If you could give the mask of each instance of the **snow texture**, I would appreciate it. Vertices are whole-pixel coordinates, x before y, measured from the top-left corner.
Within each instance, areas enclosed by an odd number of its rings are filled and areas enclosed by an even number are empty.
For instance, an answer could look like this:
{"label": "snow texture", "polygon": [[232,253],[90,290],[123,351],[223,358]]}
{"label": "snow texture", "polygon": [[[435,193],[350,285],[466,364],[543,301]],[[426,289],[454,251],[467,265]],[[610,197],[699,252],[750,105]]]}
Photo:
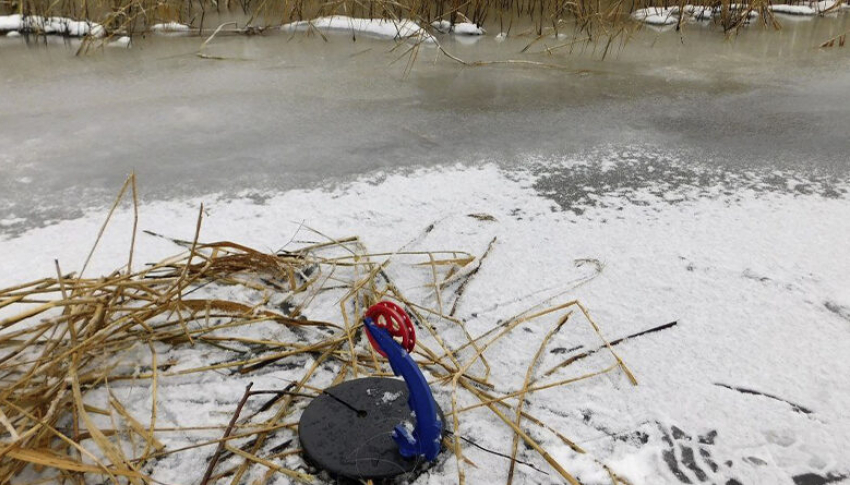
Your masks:
{"label": "snow texture", "polygon": [[679,23],[678,12],[678,8],[672,7],[667,8],[657,7],[649,7],[651,8],[639,9],[632,13],[632,17],[636,20],[638,20],[650,25],[673,25]]}
{"label": "snow texture", "polygon": [[[495,236],[497,242],[467,287],[456,314],[478,336],[527,308],[580,298],[611,340],[674,321],[675,327],[622,342],[616,349],[640,382],[634,387],[616,373],[529,395],[525,409],[583,447],[588,454],[576,454],[553,434],[526,421],[523,427],[585,485],[611,483],[595,458],[635,485],[695,483],[794,485],[807,477],[838,477],[850,474],[850,383],[845,370],[850,348],[850,203],[847,180],[834,181],[830,196],[812,192],[762,190],[776,183],[792,181],[795,188],[808,185],[797,173],[777,171],[730,189],[728,174],[706,171],[700,182],[671,185],[678,172],[674,163],[638,150],[611,153],[601,166],[574,159],[543,163],[530,160],[528,169],[507,171],[488,165],[373,174],[336,187],[265,194],[262,204],[248,192],[236,200],[212,196],[142,204],[139,226],[191,241],[199,203],[205,202],[202,241],[234,240],[257,247],[278,248],[290,241],[317,240],[305,225],[337,238],[358,234],[371,251],[458,249],[481,255]],[[226,425],[248,379],[258,388],[283,388],[294,371],[272,367],[264,374],[160,377],[158,393],[158,427]],[[3,258],[0,287],[53,274],[55,257],[66,271],[80,268],[107,212],[103,210],[0,241]],[[502,394],[521,388],[525,369],[553,321],[519,327],[517,337],[486,351]],[[114,215],[87,274],[105,273],[126,263],[133,209],[122,207]],[[511,430],[484,408],[464,413],[459,434],[488,449],[510,454]],[[213,450],[207,446],[145,466],[158,482],[170,484],[197,483]],[[549,341],[538,369],[545,369],[588,348],[587,328],[570,323]],[[464,444],[464,453],[476,466],[464,465],[468,483],[504,483],[509,463],[501,457]],[[109,386],[144,425],[151,409],[148,383],[123,381]],[[517,466],[517,483],[561,483],[558,475],[539,455],[520,446],[519,458],[537,467]],[[431,307],[437,304],[426,280],[411,277],[408,268],[395,262],[386,268],[412,300]],[[157,349],[162,362],[179,355],[179,368],[219,362],[225,356],[198,349],[173,350],[164,345]],[[415,484],[456,483],[458,463],[452,453],[445,453]],[[136,244],[136,261],[156,261],[176,251],[171,242],[141,234]],[[221,430],[158,433],[169,450],[220,437]],[[643,159],[659,177],[636,185],[613,184]],[[260,325],[244,329],[247,338],[293,339],[287,327]],[[338,317],[338,297],[323,300],[310,318]],[[587,181],[582,199],[564,194],[565,180],[575,176]],[[450,346],[465,340],[456,325],[439,329]],[[148,347],[140,345],[128,364],[149,362]],[[297,454],[283,459],[282,466],[310,470]],[[320,370],[313,385],[328,385],[336,370]],[[451,395],[441,390],[434,397],[445,410],[450,408]],[[15,483],[35,482],[40,475],[31,469]],[[291,483],[282,474],[269,483]],[[232,456],[221,467],[239,463]],[[300,407],[286,419],[297,420]]]}
{"label": "snow texture", "polygon": [[829,11],[834,10],[839,1],[837,0],[832,1],[826,0],[822,0],[820,1],[808,2],[792,5],[772,5],[769,7],[772,12],[791,15],[812,16],[820,14]]}
{"label": "snow texture", "polygon": [[427,43],[436,43],[435,39],[423,29],[414,21],[406,19],[399,20],[358,18],[336,15],[337,16],[322,17],[307,21],[299,21],[283,25],[281,29],[285,31],[309,31],[312,27],[324,32],[335,33],[360,34],[382,39],[403,40],[410,40]]}
{"label": "snow texture", "polygon": [[[681,9],[677,6],[669,7],[651,7],[637,10],[632,13],[632,18],[652,26],[664,27],[677,24],[682,17],[696,21],[710,20],[720,14],[720,8],[688,4]],[[830,2],[824,0],[820,2],[813,2],[804,7],[778,5],[770,7],[777,12],[784,11],[787,6],[789,12],[804,9],[809,9],[816,13],[825,10],[826,4],[835,5]],[[745,4],[730,4],[730,12],[746,12],[747,19],[751,20],[758,17],[758,12],[751,10]]]}
{"label": "snow texture", "polygon": [[14,14],[12,15],[0,16],[0,31],[18,31],[22,29],[23,23],[23,17],[19,14]]}
{"label": "snow texture", "polygon": [[444,20],[436,21],[431,24],[434,29],[443,34],[450,34],[472,36],[480,36],[486,34],[486,30],[476,24],[469,22],[459,22],[452,25],[450,21]]}
{"label": "snow texture", "polygon": [[131,38],[128,36],[123,36],[116,39],[108,44],[111,47],[116,47],[129,48],[131,45]]}
{"label": "snow texture", "polygon": [[0,16],[0,31],[9,31],[28,32],[45,34],[64,35],[75,37],[83,37],[89,35],[96,37],[102,37],[105,33],[104,28],[99,24],[88,21],[78,21],[67,18],[61,17],[23,16],[17,14],[6,16]]}
{"label": "snow texture", "polygon": [[683,9],[684,13],[689,16],[695,20],[709,20],[713,18],[714,12],[713,7],[694,5],[685,5]]}
{"label": "snow texture", "polygon": [[166,23],[159,23],[151,26],[150,30],[155,33],[162,34],[189,33],[190,29],[190,26],[183,24],[175,22],[168,22]]}

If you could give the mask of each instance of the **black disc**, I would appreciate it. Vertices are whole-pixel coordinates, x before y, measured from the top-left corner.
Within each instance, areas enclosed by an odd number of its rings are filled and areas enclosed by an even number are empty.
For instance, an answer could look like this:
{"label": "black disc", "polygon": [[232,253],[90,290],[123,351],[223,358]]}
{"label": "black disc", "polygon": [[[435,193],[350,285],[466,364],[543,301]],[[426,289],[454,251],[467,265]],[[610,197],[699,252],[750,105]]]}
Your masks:
{"label": "black disc", "polygon": [[[299,424],[299,439],[307,460],[317,467],[336,477],[381,480],[415,472],[424,464],[421,459],[407,459],[401,456],[391,434],[395,425],[405,421],[414,424],[415,419],[407,405],[408,391],[404,381],[398,379],[369,377],[347,381],[325,390],[323,394],[313,400],[302,414]],[[444,424],[442,413],[437,407],[440,418]]]}

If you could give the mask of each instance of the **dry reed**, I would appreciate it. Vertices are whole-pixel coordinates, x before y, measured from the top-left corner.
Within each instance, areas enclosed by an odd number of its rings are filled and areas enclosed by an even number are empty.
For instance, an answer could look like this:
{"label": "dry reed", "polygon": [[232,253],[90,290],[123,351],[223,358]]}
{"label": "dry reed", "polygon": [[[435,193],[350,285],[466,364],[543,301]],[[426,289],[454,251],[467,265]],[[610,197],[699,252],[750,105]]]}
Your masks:
{"label": "dry reed", "polygon": [[[419,332],[415,355],[447,411],[451,432],[444,442],[458,462],[458,483],[465,483],[465,465],[474,466],[465,449],[464,419],[472,413],[489,410],[489,425],[504,424],[514,436],[506,480],[510,485],[517,464],[529,464],[516,456],[520,439],[568,483],[579,483],[536,436],[547,435],[578,453],[585,451],[553,426],[524,409],[526,398],[537,392],[620,371],[633,385],[637,382],[578,300],[523,313],[504,321],[475,337],[464,320],[454,316],[458,302],[483,260],[463,251],[399,251],[389,254],[369,253],[358,237],[303,243],[296,249],[265,253],[231,241],[201,243],[202,211],[192,241],[172,240],[186,249],[185,253],[133,270],[137,220],[135,179],[131,176],[121,193],[133,192],[134,219],[133,242],[126,266],[100,278],[61,272],[57,262],[57,274],[0,290],[0,484],[24,475],[57,482],[85,483],[85,477],[100,476],[104,482],[141,484],[160,483],[151,476],[159,460],[202,450],[215,455],[206,476],[210,483],[243,483],[249,475],[254,483],[267,483],[277,476],[292,482],[315,482],[319,480],[303,462],[295,466],[285,458],[297,455],[297,414],[323,388],[354,377],[391,375],[388,364],[377,356],[363,338],[360,317],[365,307],[383,299],[392,299],[407,307]],[[221,439],[196,438],[185,446],[168,445],[170,436],[224,430],[219,421],[197,426],[162,426],[159,412],[164,399],[158,394],[165,381],[190,377],[205,382],[224,373],[240,391],[239,377],[261,376],[270,369],[287,369],[289,384],[281,389],[254,393],[272,397],[249,415],[234,414]],[[537,366],[554,335],[583,328],[598,342],[600,361],[575,375],[543,384]],[[524,380],[516,391],[508,390],[517,384],[493,375],[486,351],[511,342],[517,329],[546,323],[551,318],[551,326],[527,361]],[[389,274],[389,265],[401,266],[403,272],[424,277],[428,298],[409,299]],[[120,400],[120,383],[134,383],[133,403]],[[129,404],[147,403],[147,416],[135,413]],[[600,463],[615,484],[626,482]],[[150,356],[149,366],[135,360],[142,351]],[[573,364],[566,358],[548,374]],[[117,200],[104,224],[104,229],[118,206]],[[232,414],[233,406],[221,405],[221,411]],[[207,356],[202,363],[195,358],[202,350]],[[337,317],[311,319],[314,314]],[[282,332],[292,338],[277,339]],[[188,478],[194,484],[201,476]]]}
{"label": "dry reed", "polygon": [[27,16],[59,16],[101,23],[111,35],[130,35],[146,31],[153,25],[163,22],[177,22],[192,26],[193,34],[207,36],[222,24],[210,22],[209,18],[236,20],[243,26],[230,29],[227,33],[263,34],[270,28],[290,22],[331,15],[345,15],[355,17],[416,20],[428,30],[433,20],[468,21],[480,25],[492,26],[510,34],[540,38],[566,34],[571,40],[551,48],[550,52],[585,44],[602,44],[604,53],[619,42],[623,42],[641,25],[630,18],[630,13],[639,8],[696,5],[715,8],[719,13],[714,20],[726,31],[733,31],[745,24],[751,11],[760,13],[760,23],[779,27],[769,9],[770,0],[748,0],[741,2],[730,0],[630,0],[468,0],[335,0],[330,2],[314,0],[11,0],[0,3],[0,13],[17,13]]}

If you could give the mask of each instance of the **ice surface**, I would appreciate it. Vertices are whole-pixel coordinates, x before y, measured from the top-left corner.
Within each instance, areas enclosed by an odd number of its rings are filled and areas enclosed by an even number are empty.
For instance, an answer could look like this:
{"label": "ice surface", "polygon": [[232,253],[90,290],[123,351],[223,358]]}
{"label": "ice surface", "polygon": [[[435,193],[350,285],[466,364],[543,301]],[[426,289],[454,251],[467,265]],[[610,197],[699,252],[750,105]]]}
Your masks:
{"label": "ice surface", "polygon": [[[563,76],[547,69],[498,67],[463,69],[448,58],[420,55],[408,76],[389,43],[368,38],[330,37],[330,42],[307,36],[221,37],[207,47],[211,54],[250,61],[251,70],[243,62],[211,63],[185,54],[198,51],[197,38],[134,38],[133,49],[98,49],[94,56],[76,57],[76,40],[49,36],[50,47],[33,49],[19,39],[0,38],[2,107],[0,116],[0,218],[12,212],[27,222],[0,229],[6,235],[78,215],[86,207],[110,204],[114,188],[134,169],[152,199],[224,191],[284,189],[338,181],[372,170],[488,160],[507,166],[526,163],[529,155],[552,158],[579,155],[603,143],[653,146],[688,163],[713,165],[733,173],[762,166],[840,174],[847,171],[845,121],[850,115],[850,66],[844,50],[823,51],[812,57],[812,39],[826,39],[850,28],[850,16],[842,15],[786,26],[781,34],[756,28],[740,33],[734,44],[709,29],[692,28],[684,38],[636,33],[620,55],[601,61],[586,59],[578,51],[568,56],[526,55],[547,62],[568,62],[576,71]],[[487,38],[470,47],[447,40],[447,47],[468,60],[518,58],[529,39],[513,35],[500,44]],[[129,90],[127,72],[134,72]]]}

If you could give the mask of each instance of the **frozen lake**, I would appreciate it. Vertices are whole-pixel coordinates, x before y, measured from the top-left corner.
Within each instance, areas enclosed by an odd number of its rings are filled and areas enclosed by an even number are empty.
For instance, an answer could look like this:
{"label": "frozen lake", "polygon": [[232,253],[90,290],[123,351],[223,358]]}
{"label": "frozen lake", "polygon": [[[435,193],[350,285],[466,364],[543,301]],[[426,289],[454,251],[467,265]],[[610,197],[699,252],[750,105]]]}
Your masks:
{"label": "frozen lake", "polygon": [[[140,38],[130,50],[114,48],[75,58],[73,44],[27,45],[23,39],[0,38],[0,288],[35,279],[81,268],[116,192],[131,170],[137,172],[142,199],[138,229],[192,240],[200,204],[205,205],[200,241],[235,241],[267,252],[356,235],[416,304],[438,315],[449,300],[475,339],[528,311],[577,299],[586,305],[639,383],[634,387],[620,371],[528,394],[525,409],[550,424],[549,430],[522,423],[561,466],[587,485],[609,485],[612,471],[632,484],[815,485],[846,483],[850,474],[850,385],[845,370],[850,348],[850,140],[850,48],[817,49],[823,41],[850,29],[850,14],[832,17],[787,22],[780,33],[747,27],[735,39],[693,24],[684,33],[645,31],[602,61],[590,54],[545,52],[567,41],[544,38],[520,54],[533,38],[443,40],[447,50],[468,61],[522,59],[555,64],[559,68],[512,65],[465,67],[424,46],[407,76],[402,49],[377,40],[279,35],[217,38],[205,52],[225,60],[199,59],[200,38]],[[305,363],[297,361],[256,376],[215,371],[207,375],[179,375],[184,368],[218,362],[235,350],[160,342],[157,350],[172,368],[157,381],[158,436],[171,449],[192,446],[222,434],[195,426],[226,425],[248,379],[265,388],[281,387]],[[486,352],[494,365],[493,392],[506,396],[523,386],[522,377],[549,327],[525,321],[506,344]],[[461,469],[470,483],[505,483],[510,460],[463,444],[467,464],[448,452],[414,484],[456,483]],[[480,269],[463,292],[448,284],[441,298],[427,268],[394,257],[404,251],[460,250],[479,257]],[[85,275],[95,278],[127,263],[135,214],[126,203],[117,210]],[[145,464],[144,472],[166,485],[197,483],[213,449],[201,447]],[[482,406],[465,415],[455,432],[488,449],[509,454],[513,431]],[[580,326],[571,320],[542,353],[540,371],[584,352]],[[150,380],[132,378],[111,388],[146,427],[152,414]],[[564,483],[541,455],[520,445],[518,457],[534,465],[515,468],[516,484]],[[133,248],[136,268],[186,249],[166,238],[140,232]],[[476,358],[455,323],[433,317],[461,362]],[[309,311],[311,318],[339,321],[339,299],[327,293]],[[285,325],[244,327],[244,337],[292,341]],[[449,410],[453,391],[428,370],[438,403]],[[28,467],[11,481],[15,485],[40,481],[49,472]],[[149,351],[141,341],[123,363],[137,368]],[[295,453],[280,463],[315,474]],[[88,405],[109,408],[98,389],[86,395]],[[567,435],[588,453],[578,453],[551,430]],[[322,389],[334,375],[326,370],[312,385]],[[0,307],[0,323],[17,309],[13,304]],[[570,367],[539,382],[574,376]],[[260,480],[266,470],[256,466],[247,479]],[[268,484],[292,483],[279,473]],[[349,348],[368,346],[363,336]]]}
{"label": "frozen lake", "polygon": [[75,46],[54,38],[51,45],[0,37],[0,172],[0,211],[26,221],[0,228],[6,233],[81,214],[80,207],[105,205],[126,175],[135,169],[147,199],[251,189],[276,191],[336,180],[377,170],[487,161],[506,166],[524,166],[529,160],[594,159],[596,151],[646,147],[690,165],[736,170],[771,167],[827,176],[847,174],[847,121],[850,117],[850,56],[846,49],[816,50],[818,43],[850,28],[850,16],[788,21],[780,33],[751,27],[732,40],[704,26],[688,24],[683,38],[676,32],[643,31],[623,49],[616,45],[605,61],[591,54],[544,53],[546,48],[563,45],[567,40],[543,39],[521,54],[534,36],[514,37],[500,44],[490,35],[462,43],[444,39],[447,49],[466,60],[527,59],[566,66],[565,70],[505,65],[465,68],[425,46],[407,77],[402,50],[385,41],[331,35],[328,43],[314,36],[219,37],[206,52],[231,60],[205,60],[195,57],[201,38],[150,38],[137,40],[132,50],[112,48],[75,58]]}

